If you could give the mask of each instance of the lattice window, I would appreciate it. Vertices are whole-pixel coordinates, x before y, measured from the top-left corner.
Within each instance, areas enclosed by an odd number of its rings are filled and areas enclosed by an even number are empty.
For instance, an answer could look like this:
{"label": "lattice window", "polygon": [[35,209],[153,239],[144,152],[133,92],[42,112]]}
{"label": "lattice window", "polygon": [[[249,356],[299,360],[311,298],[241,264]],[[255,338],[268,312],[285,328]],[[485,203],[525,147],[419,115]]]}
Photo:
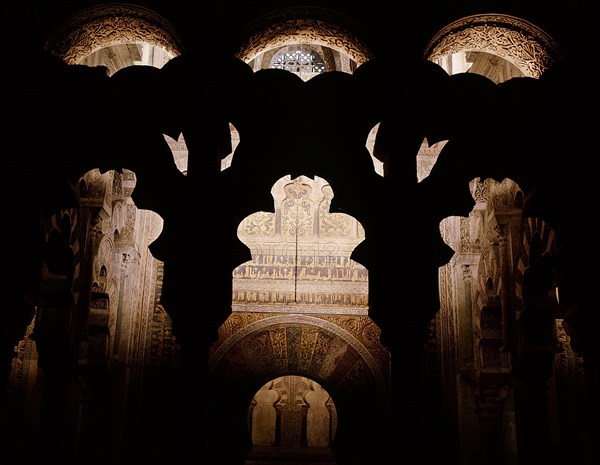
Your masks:
{"label": "lattice window", "polygon": [[280,52],[275,55],[271,61],[271,68],[282,69],[299,74],[308,73],[312,74],[325,72],[326,68],[325,61],[317,52],[309,48],[298,48],[292,49],[285,47]]}

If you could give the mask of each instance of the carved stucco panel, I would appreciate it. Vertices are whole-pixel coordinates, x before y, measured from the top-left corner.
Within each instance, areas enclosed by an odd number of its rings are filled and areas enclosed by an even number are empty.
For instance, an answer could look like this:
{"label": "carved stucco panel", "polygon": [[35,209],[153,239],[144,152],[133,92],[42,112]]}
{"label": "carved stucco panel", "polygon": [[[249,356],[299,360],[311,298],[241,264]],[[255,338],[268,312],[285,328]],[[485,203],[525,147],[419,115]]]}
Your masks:
{"label": "carved stucco panel", "polygon": [[480,178],[477,178],[472,181],[470,186],[472,195],[476,203],[484,203],[488,201],[489,195],[489,189],[488,187],[490,179],[488,178],[482,181]]}
{"label": "carved stucco panel", "polygon": [[503,58],[517,66],[526,76],[538,78],[553,64],[564,60],[564,53],[551,37],[542,30],[528,22],[508,15],[485,14],[465,17],[449,25],[438,32],[430,42],[426,49],[425,55],[430,61],[435,61],[443,56],[462,51],[478,51],[490,53]]}
{"label": "carved stucco panel", "polygon": [[126,222],[126,217],[127,207],[124,201],[118,201],[113,204],[111,220],[111,229],[117,233],[121,232],[125,226]]}
{"label": "carved stucco panel", "polygon": [[124,226],[121,231],[119,235],[115,237],[115,240],[122,244],[133,244],[135,235],[135,230],[137,214],[137,209],[135,205],[131,203],[127,203],[126,207],[126,218]]}
{"label": "carved stucco panel", "polygon": [[123,194],[123,178],[124,178],[123,174],[116,171],[112,171],[113,173],[112,192],[113,198],[116,197],[121,197]]}
{"label": "carved stucco panel", "polygon": [[[481,241],[479,236],[480,232],[481,215],[477,212],[471,212],[468,217],[462,217],[454,216],[445,218],[440,223],[440,233],[444,242],[450,246],[453,250],[459,254],[472,252],[479,247]],[[454,259],[458,258],[455,255]]]}
{"label": "carved stucco panel", "polygon": [[389,351],[381,343],[381,329],[368,317],[353,317],[332,315],[326,316],[324,314],[323,318],[335,324],[354,336],[379,362],[384,372],[389,364],[390,356]]}
{"label": "carved stucco panel", "polygon": [[283,306],[294,304],[294,313],[332,313],[331,307],[336,306],[338,312],[366,313],[368,304],[368,269],[350,259],[351,252],[365,237],[364,229],[356,219],[346,214],[329,211],[333,191],[327,182],[320,178],[310,179],[302,176],[292,180],[287,176],[276,182],[271,191],[275,201],[274,212],[256,212],[243,219],[238,228],[238,238],[251,249],[252,260],[237,266],[233,273],[233,297],[234,311],[249,311],[257,307],[260,313],[268,304],[272,311],[279,312]]}
{"label": "carved stucco panel", "polygon": [[441,266],[438,274],[440,299],[441,308],[437,316],[439,321],[440,337],[440,347],[445,347],[448,353],[454,353],[455,349],[456,324],[457,320],[456,313],[458,309],[455,291],[456,286],[452,265]]}
{"label": "carved stucco panel", "polygon": [[460,251],[465,253],[470,251],[472,246],[471,237],[471,221],[470,217],[460,217]]}
{"label": "carved stucco panel", "polygon": [[517,184],[509,179],[505,179],[499,183],[493,180],[489,180],[490,195],[493,206],[496,209],[506,209],[515,208],[515,196],[519,189]]}
{"label": "carved stucco panel", "polygon": [[[384,375],[389,368],[385,363],[390,358],[384,356],[381,348],[370,351],[378,343],[370,338],[379,333],[366,321],[352,322],[352,317],[321,317],[289,314],[281,315],[234,312],[231,316],[221,327],[219,340],[211,349],[210,368],[213,372],[223,358],[240,343],[244,346],[243,350],[253,352],[258,350],[263,361],[255,360],[258,365],[251,369],[263,372],[266,365],[277,366],[284,371],[292,366],[323,378],[330,376],[340,365],[342,359],[349,367],[362,362],[367,369],[363,376],[373,376],[378,385],[383,397],[387,399],[387,379]],[[368,341],[369,347],[364,346],[361,340]],[[365,318],[357,316],[357,320]]]}
{"label": "carved stucco panel", "polygon": [[60,57],[69,64],[75,64],[85,57],[96,51],[116,44],[139,43],[148,43],[165,50],[174,56],[181,54],[182,50],[181,42],[171,25],[163,18],[151,11],[142,7],[125,4],[115,4],[96,7],[85,10],[75,15],[65,22],[61,28],[54,33],[46,43],[46,49],[52,53]]}
{"label": "carved stucco panel", "polygon": [[488,245],[482,251],[479,266],[478,280],[479,286],[483,293],[482,296],[483,300],[481,303],[482,306],[486,304],[485,300],[486,296],[485,291],[488,286],[488,279],[492,281],[494,294],[497,290],[500,282],[500,268],[496,248]]}
{"label": "carved stucco panel", "polygon": [[237,55],[241,59],[248,62],[267,50],[293,44],[316,44],[336,50],[348,56],[358,64],[362,64],[371,58],[371,52],[362,40],[342,25],[338,24],[332,19],[296,18],[273,18],[271,23],[252,33],[241,47]]}
{"label": "carved stucco panel", "polygon": [[99,241],[97,248],[95,251],[93,260],[92,279],[95,290],[102,292],[107,292],[108,285],[113,277],[114,250],[114,242],[110,236],[102,236]]}
{"label": "carved stucco panel", "polygon": [[95,169],[89,171],[83,175],[83,179],[87,186],[87,190],[85,198],[89,200],[103,200],[105,197],[109,180],[110,175],[107,173],[101,174],[99,170]]}

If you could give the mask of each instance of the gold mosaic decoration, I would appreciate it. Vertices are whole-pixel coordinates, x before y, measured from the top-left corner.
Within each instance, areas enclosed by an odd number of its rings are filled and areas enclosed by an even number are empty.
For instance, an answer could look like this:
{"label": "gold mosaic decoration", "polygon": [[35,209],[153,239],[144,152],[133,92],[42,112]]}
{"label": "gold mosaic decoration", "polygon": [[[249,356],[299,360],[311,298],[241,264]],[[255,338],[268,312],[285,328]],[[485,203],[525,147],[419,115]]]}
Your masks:
{"label": "gold mosaic decoration", "polygon": [[315,376],[321,379],[326,379],[335,373],[342,374],[339,370],[341,361],[346,359],[347,367],[342,371],[347,376],[359,376],[365,382],[372,377],[376,382],[383,397],[387,396],[387,383],[385,374],[389,371],[389,353],[381,343],[379,330],[369,317],[315,316],[306,315],[234,312],[219,329],[219,339],[211,349],[209,365],[212,372],[234,352],[246,353],[245,360],[252,360],[255,365],[252,369],[261,372],[267,370],[299,371],[310,377]]}

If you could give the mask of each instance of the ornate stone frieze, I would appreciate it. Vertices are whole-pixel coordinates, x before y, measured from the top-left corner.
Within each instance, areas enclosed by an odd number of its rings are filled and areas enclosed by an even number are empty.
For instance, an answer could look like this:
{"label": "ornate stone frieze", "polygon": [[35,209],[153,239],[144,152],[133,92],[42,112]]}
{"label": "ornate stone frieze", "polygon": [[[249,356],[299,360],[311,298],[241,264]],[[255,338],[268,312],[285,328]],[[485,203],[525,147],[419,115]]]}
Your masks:
{"label": "ornate stone frieze", "polygon": [[494,209],[511,209],[516,208],[515,199],[519,189],[518,185],[509,179],[505,179],[499,183],[492,180],[488,180],[491,195],[490,198]]}
{"label": "ornate stone frieze", "polygon": [[377,381],[383,396],[387,390],[387,383],[383,373],[387,373],[389,360],[385,350],[379,343],[379,331],[375,324],[367,317],[321,317],[304,315],[284,314],[279,315],[242,313],[236,312],[220,327],[219,340],[211,349],[210,366],[213,371],[221,360],[237,346],[242,347],[251,340],[257,341],[247,347],[253,347],[256,342],[263,345],[261,352],[277,358],[268,363],[283,364],[285,369],[289,370],[290,364],[299,369],[318,371],[320,378],[332,372],[340,359],[348,357],[347,351],[351,348],[359,358],[350,364],[357,363],[361,360],[367,370]]}
{"label": "ornate stone frieze", "polygon": [[97,201],[103,201],[106,193],[109,176],[107,173],[101,174],[97,168],[89,171],[82,176],[82,180],[85,184],[86,188],[83,192],[80,188],[80,196],[83,203]]}
{"label": "ornate stone frieze", "polygon": [[114,249],[114,242],[110,236],[103,236],[100,240],[95,251],[92,271],[93,273],[92,278],[93,288],[97,291],[103,292],[107,291],[108,285],[113,275]]}
{"label": "ornate stone frieze", "polygon": [[384,368],[389,362],[389,353],[380,342],[381,332],[379,327],[368,317],[353,317],[332,315],[322,316],[328,321],[339,326],[347,331],[363,344],[368,351],[379,360]]}
{"label": "ornate stone frieze", "polygon": [[112,4],[99,6],[87,9],[71,17],[50,37],[45,46],[48,51],[60,57],[69,64],[75,64],[85,57],[98,50],[112,45],[132,43],[148,43],[165,50],[174,56],[181,54],[183,48],[180,40],[171,25],[163,18],[148,9],[138,6],[126,4]]}
{"label": "ornate stone frieze", "polygon": [[126,222],[126,217],[127,207],[125,202],[121,201],[118,201],[113,204],[112,210],[111,221],[111,230],[117,233],[121,232],[125,226]]}
{"label": "ornate stone frieze", "polygon": [[113,171],[112,193],[113,197],[114,198],[123,196],[123,178],[124,178],[123,174],[115,171]]}
{"label": "ornate stone frieze", "polygon": [[480,51],[489,53],[503,58],[517,66],[526,76],[539,78],[553,63],[564,61],[564,53],[551,37],[542,30],[525,20],[507,15],[489,14],[482,14],[465,17],[449,25],[441,30],[435,35],[426,48],[424,55],[431,61],[435,61],[444,56],[461,51]]}
{"label": "ornate stone frieze", "polygon": [[130,245],[134,243],[135,233],[135,229],[137,213],[137,209],[134,204],[130,203],[126,203],[125,219],[125,223],[122,229],[119,234],[115,236],[115,242],[122,244],[128,244]]}
{"label": "ornate stone frieze", "polygon": [[466,253],[471,250],[471,223],[470,218],[465,217],[461,217],[459,222],[460,226],[460,251]]}
{"label": "ornate stone frieze", "polygon": [[[316,44],[336,50],[348,56],[359,65],[372,58],[372,53],[355,30],[359,28],[354,25],[346,25],[342,19],[331,14],[329,15],[322,11],[307,11],[300,9],[290,9],[261,19],[248,27],[248,37],[242,45],[237,57],[248,62],[267,50],[291,44]],[[310,17],[305,17],[307,12],[310,12]]]}
{"label": "ornate stone frieze", "polygon": [[488,201],[489,195],[489,191],[488,186],[489,182],[489,178],[482,181],[479,177],[471,182],[471,193],[474,199],[478,203],[484,203]]}
{"label": "ornate stone frieze", "polygon": [[483,292],[484,302],[488,294],[494,295],[497,291],[497,287],[500,279],[500,269],[496,249],[492,246],[487,246],[482,251],[479,269],[478,282],[479,280],[479,287]]}
{"label": "ornate stone frieze", "polygon": [[357,220],[347,214],[329,212],[333,192],[328,183],[319,177],[313,180],[302,176],[292,180],[287,176],[276,182],[272,190],[275,201],[274,213],[256,212],[244,219],[238,229],[238,238],[251,249],[252,260],[237,267],[233,273],[233,310],[238,311],[292,311],[296,313],[366,313],[368,308],[368,270],[350,258],[352,251],[364,238],[364,230]]}

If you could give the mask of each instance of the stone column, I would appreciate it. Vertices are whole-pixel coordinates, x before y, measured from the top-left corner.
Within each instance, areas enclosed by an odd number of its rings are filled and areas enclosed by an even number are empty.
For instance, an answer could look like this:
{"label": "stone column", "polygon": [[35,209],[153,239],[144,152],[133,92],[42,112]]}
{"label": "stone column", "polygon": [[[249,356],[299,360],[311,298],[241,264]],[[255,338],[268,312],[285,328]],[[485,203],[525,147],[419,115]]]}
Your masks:
{"label": "stone column", "polygon": [[44,304],[38,308],[37,318],[34,332],[31,337],[35,341],[39,356],[38,365],[41,370],[41,402],[39,410],[39,420],[37,428],[36,455],[39,460],[65,464],[74,463],[77,437],[76,407],[78,403],[78,390],[73,375],[74,362],[76,358],[70,332],[70,322],[73,317],[71,304],[72,296],[69,289],[67,276],[50,274],[46,268],[43,274],[41,298]]}
{"label": "stone column", "polygon": [[511,272],[511,267],[510,263],[511,259],[509,239],[509,218],[497,219],[498,223],[497,227],[499,252],[500,258],[501,290],[502,322],[503,334],[503,345],[502,350],[510,353],[514,348],[514,315],[512,285]]}

